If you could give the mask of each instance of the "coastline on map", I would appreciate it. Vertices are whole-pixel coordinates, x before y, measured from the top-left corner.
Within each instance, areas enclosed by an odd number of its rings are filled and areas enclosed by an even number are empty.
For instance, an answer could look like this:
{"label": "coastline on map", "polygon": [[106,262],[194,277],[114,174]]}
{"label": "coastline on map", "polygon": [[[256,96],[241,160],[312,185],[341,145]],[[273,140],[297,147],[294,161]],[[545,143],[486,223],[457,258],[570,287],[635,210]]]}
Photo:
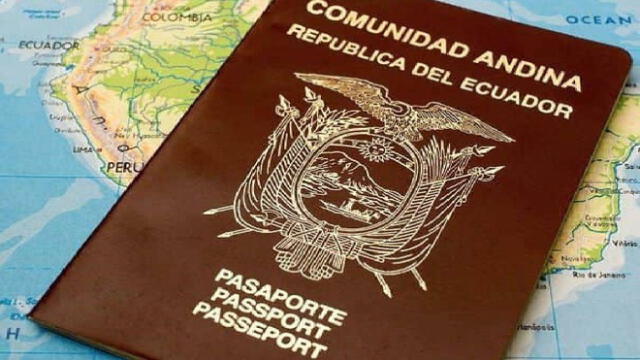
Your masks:
{"label": "coastline on map", "polygon": [[626,88],[622,91],[626,94],[633,95],[640,95],[640,66],[633,66],[629,75]]}
{"label": "coastline on map", "polygon": [[[78,0],[69,0],[61,2],[8,2],[2,23],[8,32],[2,33],[7,42],[3,65],[6,76],[0,82],[0,100],[5,118],[3,128],[6,141],[0,141],[1,152],[10,155],[0,171],[3,183],[0,195],[5,209],[9,209],[0,220],[0,270],[6,275],[0,283],[0,328],[12,330],[14,335],[0,337],[0,359],[37,358],[55,353],[57,358],[74,358],[80,353],[93,355],[92,350],[80,344],[76,344],[44,331],[26,318],[26,314],[37,301],[114,203],[116,192],[104,182],[94,179],[96,168],[90,161],[73,153],[74,142],[80,142],[77,136],[54,130],[56,127],[73,128],[73,121],[62,103],[51,97],[50,80],[66,72],[59,62],[64,50],[25,49],[20,47],[20,41],[47,41],[73,44],[73,40],[86,35],[99,23],[109,20],[114,5],[104,1],[89,2]],[[34,14],[56,14],[49,18],[32,18],[27,16]]]}
{"label": "coastline on map", "polygon": [[[71,69],[59,66],[50,66],[42,76],[40,82],[48,85],[39,87],[39,90],[43,106],[49,117],[49,122],[53,130],[66,139],[70,145],[69,151],[73,151],[76,158],[95,175],[95,177],[116,191],[122,190],[122,188],[104,174],[101,169],[106,165],[99,156],[89,150],[93,148],[83,131],[76,118],[66,102],[58,98],[53,95],[54,91],[52,84],[54,80],[67,74]],[[101,15],[97,17],[94,21],[70,36],[78,41],[85,37],[90,35],[98,26],[107,24],[113,20],[116,14],[115,3],[111,3],[104,4],[105,8]],[[56,122],[62,117],[74,120],[64,122],[64,128],[58,128]],[[59,56],[62,58],[66,53],[63,53]]]}
{"label": "coastline on map", "polygon": [[[610,278],[580,276],[587,273],[602,274],[619,273],[626,265],[625,248],[611,245],[612,240],[623,240],[631,234],[623,233],[624,229],[634,228],[624,222],[633,222],[640,217],[640,209],[637,205],[635,197],[627,196],[620,196],[621,221],[618,225],[618,231],[610,235],[608,244],[603,251],[603,260],[593,264],[588,270],[576,270],[566,269],[547,275],[547,282],[550,288],[533,295],[530,304],[538,306],[529,306],[521,322],[529,324],[551,324],[555,327],[554,331],[560,331],[554,323],[554,316],[552,306],[556,309],[580,301],[580,295],[615,280]],[[532,354],[536,347],[537,331],[517,331],[508,356],[515,358],[542,354]],[[640,166],[640,146],[635,146],[629,152],[629,157],[616,167],[616,177],[621,178],[629,177],[624,175],[625,170],[622,164],[626,163]],[[629,189],[630,185],[622,183],[619,187],[622,192]],[[537,296],[544,296],[548,298],[539,300]]]}
{"label": "coastline on map", "polygon": [[[590,357],[602,359],[635,359],[640,352],[640,330],[637,323],[639,314],[637,306],[640,296],[637,291],[640,287],[640,251],[637,219],[640,218],[640,185],[638,181],[640,173],[640,147],[634,147],[632,156],[625,162],[630,167],[622,166],[618,168],[617,175],[619,179],[625,179],[620,186],[622,194],[620,204],[622,219],[619,223],[619,230],[611,237],[611,243],[605,251],[605,256],[612,259],[618,267],[609,263],[606,268],[594,266],[592,272],[600,274],[607,272],[616,276],[599,283],[596,291],[578,294],[577,299],[570,299],[556,306],[559,318],[562,356],[566,358],[573,357]],[[629,244],[624,246],[612,244],[615,241]],[[595,309],[591,312],[585,312],[585,309]],[[613,334],[623,334],[623,336],[610,336]]]}

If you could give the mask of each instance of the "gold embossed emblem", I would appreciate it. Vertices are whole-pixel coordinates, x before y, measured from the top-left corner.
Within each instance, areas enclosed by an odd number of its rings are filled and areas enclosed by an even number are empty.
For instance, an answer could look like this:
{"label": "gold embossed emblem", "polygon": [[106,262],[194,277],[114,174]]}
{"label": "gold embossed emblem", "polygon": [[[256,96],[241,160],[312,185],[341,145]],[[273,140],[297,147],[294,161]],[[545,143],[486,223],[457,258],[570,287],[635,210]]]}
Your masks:
{"label": "gold embossed emblem", "polygon": [[477,182],[490,182],[503,166],[466,168],[472,158],[484,156],[495,147],[474,145],[457,150],[434,136],[421,147],[414,144],[424,139],[419,131],[454,130],[500,142],[514,142],[511,138],[473,116],[441,103],[430,103],[424,106],[415,106],[389,99],[387,88],[366,80],[349,77],[308,74],[295,74],[298,78],[308,83],[338,92],[350,99],[373,119],[369,120],[358,110],[333,109],[327,106],[320,95],[306,86],[304,100],[308,105],[304,115],[282,95],[274,111],[281,120],[269,138],[267,146],[238,188],[232,205],[219,207],[203,212],[208,216],[231,210],[240,228],[219,234],[218,238],[227,238],[248,232],[281,234],[282,238],[273,248],[276,253],[275,259],[281,269],[315,281],[326,279],[343,272],[347,260],[354,260],[363,268],[373,273],[387,296],[393,295],[384,277],[411,273],[424,291],[428,288],[417,268],[429,255],[456,209],[464,204]]}

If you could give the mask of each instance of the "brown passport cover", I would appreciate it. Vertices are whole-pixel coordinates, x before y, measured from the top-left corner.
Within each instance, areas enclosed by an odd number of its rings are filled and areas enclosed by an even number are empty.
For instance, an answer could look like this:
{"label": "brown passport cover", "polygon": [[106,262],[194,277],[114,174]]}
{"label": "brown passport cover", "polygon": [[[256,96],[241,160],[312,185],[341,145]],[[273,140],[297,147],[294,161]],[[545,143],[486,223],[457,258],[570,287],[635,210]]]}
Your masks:
{"label": "brown passport cover", "polygon": [[[125,356],[155,359],[272,359],[295,358],[348,359],[498,359],[502,357],[562,219],[630,68],[629,55],[619,49],[515,23],[427,0],[345,1],[276,0],[271,5],[152,160],[31,313],[33,320],[62,333]],[[432,43],[441,38],[469,45],[470,54],[460,59],[362,30],[305,10],[310,2],[314,12],[327,10],[334,20],[345,14],[335,5],[432,34]],[[560,70],[581,76],[581,93],[575,91],[576,84],[561,87],[508,73],[471,61],[486,50]],[[573,106],[570,120],[459,88],[466,76]],[[362,58],[378,49],[406,59],[405,72],[287,35],[293,23],[368,47]],[[449,85],[410,74],[417,61],[450,71]]]}

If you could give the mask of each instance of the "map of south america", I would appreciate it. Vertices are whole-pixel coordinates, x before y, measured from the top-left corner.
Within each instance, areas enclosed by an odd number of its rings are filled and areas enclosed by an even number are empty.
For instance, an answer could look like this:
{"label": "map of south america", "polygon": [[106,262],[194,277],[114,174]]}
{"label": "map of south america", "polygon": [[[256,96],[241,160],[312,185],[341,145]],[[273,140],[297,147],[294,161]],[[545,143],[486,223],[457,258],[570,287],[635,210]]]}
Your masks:
{"label": "map of south america", "polygon": [[114,17],[109,23],[99,26],[74,49],[68,52],[61,61],[72,70],[52,81],[54,96],[65,103],[77,121],[88,142],[89,149],[100,163],[100,171],[119,186],[127,186],[140,171],[231,52],[265,7],[266,1],[196,1],[192,0],[138,1],[119,0],[115,4]]}

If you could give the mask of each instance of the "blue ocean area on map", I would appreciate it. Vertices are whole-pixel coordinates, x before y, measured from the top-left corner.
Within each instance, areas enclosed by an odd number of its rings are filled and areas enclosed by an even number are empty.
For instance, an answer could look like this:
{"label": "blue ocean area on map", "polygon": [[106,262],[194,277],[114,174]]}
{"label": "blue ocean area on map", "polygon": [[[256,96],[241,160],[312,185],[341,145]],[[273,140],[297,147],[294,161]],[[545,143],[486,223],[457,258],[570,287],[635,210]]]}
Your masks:
{"label": "blue ocean area on map", "polygon": [[[102,180],[97,178],[70,154],[68,141],[60,136],[53,136],[50,125],[46,120],[48,115],[42,106],[37,84],[42,78],[42,72],[34,77],[31,85],[23,95],[7,95],[0,84],[0,107],[5,118],[14,120],[0,122],[0,154],[12,154],[11,161],[1,161],[0,166],[0,211],[3,215],[0,219],[0,275],[4,281],[0,285],[0,303],[12,305],[0,307],[0,358],[7,358],[26,350],[31,354],[20,358],[54,358],[53,354],[67,360],[70,353],[93,354],[98,352],[71,341],[48,334],[27,322],[21,309],[42,294],[117,199],[117,192]],[[13,351],[11,342],[16,340],[13,334],[17,334],[22,342],[33,346]],[[39,259],[35,265],[33,259]]]}
{"label": "blue ocean area on map", "polygon": [[[12,352],[12,343],[17,328],[22,342],[43,344],[27,350],[35,354],[50,354],[55,347],[64,352],[95,352],[70,341],[61,339],[53,342],[43,342],[43,331],[28,323],[20,308],[40,296],[117,199],[116,191],[102,180],[97,178],[68,151],[69,145],[65,138],[52,135],[51,127],[46,120],[48,115],[42,106],[37,84],[42,78],[42,72],[34,77],[31,85],[23,95],[0,95],[0,107],[5,118],[14,120],[0,122],[0,154],[12,154],[11,161],[1,161],[0,166],[0,211],[3,215],[0,219],[0,276],[10,281],[0,283],[0,302],[8,302],[14,306],[0,306],[0,359]],[[0,93],[4,93],[4,87],[0,85]],[[39,259],[35,265],[33,259]]]}
{"label": "blue ocean area on map", "polygon": [[[48,90],[47,68],[32,66],[32,61],[22,61],[16,56],[2,56],[4,51],[0,51],[0,107],[3,121],[0,121],[0,154],[4,154],[0,166],[0,273],[0,347],[0,359],[91,359],[107,356],[87,347],[48,333],[25,320],[25,312],[42,294],[117,199],[117,191],[71,154],[68,140],[52,131],[42,92]],[[99,16],[112,10],[111,5],[104,1],[88,2],[75,0],[64,4],[35,1],[20,2],[7,12],[0,12],[0,34],[3,38],[40,39],[44,33],[53,37],[70,37],[86,27],[92,27]],[[62,5],[66,8],[81,7],[81,15],[62,19],[58,16],[34,16],[47,9],[49,14],[60,13]],[[50,21],[64,21],[64,26],[59,26]],[[16,19],[23,19],[23,25],[16,25]],[[1,9],[6,2],[0,2]]]}
{"label": "blue ocean area on map", "polygon": [[[114,358],[109,355],[43,330],[26,319],[26,315],[115,202],[124,189],[102,174],[95,164],[72,151],[75,145],[66,134],[56,132],[52,116],[67,108],[63,101],[52,96],[51,79],[63,72],[72,70],[73,65],[43,66],[45,62],[60,63],[63,50],[35,59],[34,52],[21,49],[19,41],[79,41],[101,24],[107,23],[114,15],[114,1],[82,0],[49,1],[45,0],[0,0],[0,169],[0,359],[23,360],[63,359],[81,360]],[[517,346],[509,353],[509,359],[568,360],[640,360],[640,251],[607,245],[602,256],[610,263],[600,262],[577,274],[565,269],[544,278],[539,298],[540,310],[534,320],[545,329],[538,331],[521,330],[516,337]],[[450,3],[513,20],[627,48],[640,65],[640,0],[444,0]],[[610,240],[640,241],[637,220],[640,216],[640,202],[636,196],[623,196],[620,201],[620,220]],[[617,167],[617,178],[637,179],[640,166],[640,153],[636,147],[626,162],[638,168]],[[626,274],[624,279],[612,278],[597,282],[576,282],[574,277],[588,272],[598,276],[614,268],[616,274]],[[626,94],[640,94],[640,67],[635,66]],[[640,181],[620,184],[621,191],[640,193]],[[611,265],[611,258],[619,262]]]}

